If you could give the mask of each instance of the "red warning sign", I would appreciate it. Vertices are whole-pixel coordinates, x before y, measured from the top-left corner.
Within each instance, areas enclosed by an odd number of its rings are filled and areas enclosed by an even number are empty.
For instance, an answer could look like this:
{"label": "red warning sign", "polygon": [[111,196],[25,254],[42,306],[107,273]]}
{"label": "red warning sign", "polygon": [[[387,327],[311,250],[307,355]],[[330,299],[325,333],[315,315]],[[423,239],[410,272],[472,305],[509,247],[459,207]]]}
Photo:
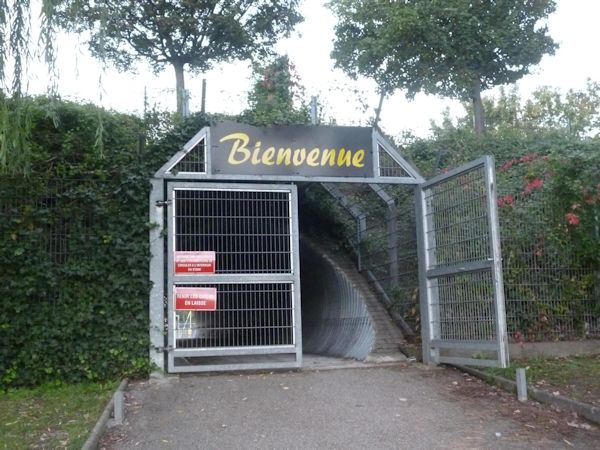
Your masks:
{"label": "red warning sign", "polygon": [[204,311],[215,311],[217,303],[217,292],[216,288],[186,287],[176,286],[174,290],[175,306],[175,310]]}
{"label": "red warning sign", "polygon": [[176,251],[174,257],[175,274],[214,274],[216,269],[216,256],[214,251]]}

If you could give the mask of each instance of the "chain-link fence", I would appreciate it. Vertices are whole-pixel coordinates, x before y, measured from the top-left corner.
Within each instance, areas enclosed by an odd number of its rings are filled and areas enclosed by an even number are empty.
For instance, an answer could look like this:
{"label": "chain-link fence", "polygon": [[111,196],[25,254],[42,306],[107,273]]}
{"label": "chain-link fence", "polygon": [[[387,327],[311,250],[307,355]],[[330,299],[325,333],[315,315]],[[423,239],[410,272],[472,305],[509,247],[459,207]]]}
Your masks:
{"label": "chain-link fence", "polygon": [[[589,338],[600,338],[600,269],[578,258],[576,252],[557,237],[551,238],[549,230],[553,227],[552,214],[543,198],[535,198],[535,192],[525,190],[522,200],[529,202],[526,207],[510,207],[516,198],[512,193],[514,183],[503,173],[498,179],[499,191],[498,199],[508,333],[514,342]],[[343,236],[357,258],[357,263],[391,313],[400,317],[404,325],[411,328],[416,334],[420,333],[416,227],[414,201],[414,189],[410,186],[332,184],[323,186],[335,200],[335,205],[329,208],[329,213],[340,223]]]}
{"label": "chain-link fence", "polygon": [[101,196],[98,182],[89,180],[52,180],[33,177],[29,178],[0,178],[0,237],[2,244],[2,252],[3,264],[9,264],[11,260],[16,264],[27,266],[20,271],[29,275],[36,271],[41,279],[47,279],[43,289],[30,293],[42,300],[57,300],[68,287],[63,285],[64,280],[75,275],[73,267],[80,266],[92,261],[98,250],[97,242],[103,238],[91,230],[94,224],[98,225],[98,219],[95,209],[97,199]]}

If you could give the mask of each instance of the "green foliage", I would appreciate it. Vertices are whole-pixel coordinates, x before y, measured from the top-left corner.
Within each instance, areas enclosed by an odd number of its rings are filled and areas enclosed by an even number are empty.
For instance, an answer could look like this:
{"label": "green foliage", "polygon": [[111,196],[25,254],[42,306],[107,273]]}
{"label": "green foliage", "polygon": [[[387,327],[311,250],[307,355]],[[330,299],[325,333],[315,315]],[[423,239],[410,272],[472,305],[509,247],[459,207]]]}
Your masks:
{"label": "green foliage", "polygon": [[[0,338],[3,344],[0,350],[0,388],[58,381],[65,382],[98,381],[147,373],[149,369],[148,312],[148,270],[149,256],[148,231],[152,224],[148,223],[149,178],[161,164],[208,121],[202,116],[192,117],[154,144],[140,145],[145,123],[135,117],[102,111],[94,106],[37,99],[28,101],[31,124],[30,144],[33,152],[30,176],[0,176]],[[102,118],[105,147],[102,158],[94,149],[98,114]],[[54,116],[47,114],[50,104],[54,106]]]}
{"label": "green foliage", "polygon": [[[434,128],[434,139],[415,140],[404,150],[428,176],[460,165],[487,153],[495,156],[497,166],[498,202],[504,264],[504,280],[509,331],[530,339],[558,338],[597,332],[597,321],[600,316],[600,300],[598,296],[600,257],[600,141],[596,139],[582,139],[558,129],[537,130],[523,126],[511,128],[508,124],[516,117],[510,113],[496,122],[498,126],[485,136],[476,135],[469,126],[446,126]],[[503,113],[518,110],[510,105],[521,104],[512,100],[501,107],[497,117],[501,118]]]}
{"label": "green foliage", "polygon": [[[537,89],[532,93],[531,97],[523,101],[520,97],[516,86],[508,90],[501,89],[498,97],[489,97],[483,99],[486,115],[486,123],[488,132],[513,133],[523,135],[548,132],[581,138],[594,137],[600,135],[600,83],[588,80],[585,89],[577,90],[571,89],[564,93],[555,88],[545,86]],[[473,127],[469,118],[472,114],[472,105],[464,104],[468,116],[458,118],[458,127],[468,129]],[[447,122],[437,129],[452,128],[451,124]]]}
{"label": "green foliage", "polygon": [[249,95],[249,109],[242,114],[242,120],[256,126],[277,125],[305,124],[309,122],[308,106],[304,103],[304,92],[294,68],[287,56],[280,56],[271,63],[266,65],[254,65],[254,86]]}
{"label": "green foliage", "polygon": [[186,66],[193,71],[206,71],[216,63],[241,59],[264,57],[279,37],[286,36],[302,18],[297,12],[298,0],[272,1],[268,0],[243,0],[234,2],[229,0],[193,1],[167,1],[111,0],[90,3],[86,0],[65,0],[59,7],[60,24],[70,31],[91,33],[89,43],[92,53],[100,59],[113,62],[119,69],[130,70],[134,60],[144,59],[159,73],[169,64],[175,69],[177,86],[177,111],[183,114],[184,72]]}
{"label": "green foliage", "polygon": [[335,0],[330,3],[339,20],[336,29],[336,38],[332,55],[337,66],[353,77],[361,75],[374,79],[385,93],[404,88],[409,98],[419,92],[480,101],[480,92],[491,87],[514,82],[528,73],[531,66],[537,64],[543,55],[554,52],[556,45],[547,34],[547,27],[540,22],[556,9],[553,0],[511,0],[493,1],[437,0],[410,0],[399,2],[372,0]]}
{"label": "green foliage", "polygon": [[537,388],[552,392],[558,391],[562,395],[585,403],[597,403],[596,399],[600,398],[600,379],[598,375],[600,368],[600,354],[594,355],[578,355],[552,358],[548,357],[538,357],[523,359],[511,362],[511,366],[505,369],[491,368],[481,369],[488,373],[511,380],[515,379],[517,368],[525,368],[528,383],[534,384]]}
{"label": "green foliage", "polygon": [[[33,13],[30,0],[12,1],[0,0],[0,83],[3,94],[11,94],[19,98],[23,93],[23,79],[33,55],[31,21]],[[56,74],[54,64],[55,60],[54,53],[55,23],[53,15],[55,0],[42,0],[39,15],[41,22],[39,29],[39,43],[42,48],[41,52],[48,67],[51,89],[56,87]],[[9,87],[8,79],[12,80]],[[9,74],[7,68],[11,69]]]}

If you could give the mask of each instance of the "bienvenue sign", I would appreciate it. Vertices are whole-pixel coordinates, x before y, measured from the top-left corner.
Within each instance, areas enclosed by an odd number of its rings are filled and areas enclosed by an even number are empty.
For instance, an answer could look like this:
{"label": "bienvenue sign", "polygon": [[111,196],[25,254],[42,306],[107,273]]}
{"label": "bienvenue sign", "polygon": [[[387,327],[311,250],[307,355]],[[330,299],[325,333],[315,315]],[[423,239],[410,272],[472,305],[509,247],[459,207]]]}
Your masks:
{"label": "bienvenue sign", "polygon": [[290,126],[257,127],[230,122],[216,123],[210,127],[210,149],[212,173],[222,175],[266,175],[315,177],[319,176],[336,177],[373,177],[372,128],[362,127]]}

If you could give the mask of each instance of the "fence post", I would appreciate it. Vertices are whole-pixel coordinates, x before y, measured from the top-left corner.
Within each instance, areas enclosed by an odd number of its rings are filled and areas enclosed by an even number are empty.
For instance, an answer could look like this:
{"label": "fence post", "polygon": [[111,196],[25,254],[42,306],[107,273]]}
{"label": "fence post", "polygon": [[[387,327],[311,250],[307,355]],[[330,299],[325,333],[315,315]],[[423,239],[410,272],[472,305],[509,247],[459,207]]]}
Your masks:
{"label": "fence post", "polygon": [[387,250],[388,260],[388,286],[390,290],[399,287],[399,272],[398,249],[398,234],[397,211],[395,200],[380,186],[376,184],[369,184],[369,186],[387,206],[386,217]]}
{"label": "fence post", "polygon": [[356,244],[353,246],[357,257],[357,267],[360,272],[362,269],[362,263],[361,246],[364,235],[366,231],[366,214],[358,207],[333,183],[321,183],[322,187],[333,197],[337,200],[340,205],[354,218],[356,225]]}

